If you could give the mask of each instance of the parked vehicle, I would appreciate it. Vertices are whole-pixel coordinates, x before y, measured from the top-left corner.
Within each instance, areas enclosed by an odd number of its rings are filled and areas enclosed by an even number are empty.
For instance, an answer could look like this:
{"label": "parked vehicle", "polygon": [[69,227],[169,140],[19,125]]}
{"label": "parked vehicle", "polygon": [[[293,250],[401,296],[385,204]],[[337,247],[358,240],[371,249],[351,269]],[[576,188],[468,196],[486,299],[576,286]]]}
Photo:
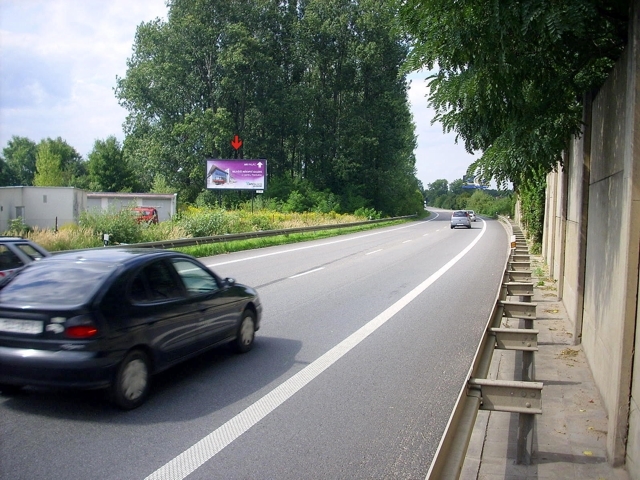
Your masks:
{"label": "parked vehicle", "polygon": [[159,220],[158,213],[157,209],[153,207],[133,207],[132,211],[135,215],[136,221],[139,223],[149,223],[157,224]]}
{"label": "parked vehicle", "polygon": [[458,226],[464,226],[471,229],[471,221],[468,212],[464,210],[460,210],[452,212],[451,221],[451,230]]}
{"label": "parked vehicle", "polygon": [[135,248],[117,248],[61,253],[28,265],[0,285],[0,389],[6,394],[28,385],[81,388],[109,388],[113,402],[122,409],[133,409],[142,404],[148,394],[152,375],[215,346],[230,342],[239,353],[252,349],[255,333],[260,327],[262,308],[257,292],[228,278],[222,279],[193,257],[173,251]]}
{"label": "parked vehicle", "polygon": [[20,269],[29,263],[51,255],[45,248],[32,241],[19,237],[0,237],[0,279]]}

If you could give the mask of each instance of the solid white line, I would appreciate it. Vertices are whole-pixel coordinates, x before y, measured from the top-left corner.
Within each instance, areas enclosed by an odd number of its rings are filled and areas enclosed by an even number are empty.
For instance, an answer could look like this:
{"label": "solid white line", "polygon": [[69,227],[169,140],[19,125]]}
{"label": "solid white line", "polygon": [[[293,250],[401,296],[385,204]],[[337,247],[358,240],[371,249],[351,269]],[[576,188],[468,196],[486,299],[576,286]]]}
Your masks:
{"label": "solid white line", "polygon": [[281,384],[207,436],[151,474],[144,480],[182,480],[255,425],[355,347],[384,324],[430,286],[467,254],[478,242],[485,232],[486,222],[480,233],[470,244],[451,260],[410,292],[380,314],[316,360]]}
{"label": "solid white line", "polygon": [[321,267],[314,269],[298,274],[288,277],[290,279],[296,278],[302,276],[315,272],[319,271],[324,269],[326,267]]}
{"label": "solid white line", "polygon": [[[213,267],[246,261],[282,254],[303,250],[331,245],[339,243],[357,240],[371,236],[412,227],[419,225],[424,222],[418,222],[409,225],[403,226],[389,230],[379,231],[371,233],[322,243],[304,246],[257,255],[249,257],[236,259],[212,264],[205,264],[209,267]],[[440,215],[436,213],[436,217],[426,221],[424,223],[430,222],[436,219]]]}
{"label": "solid white line", "polygon": [[369,255],[374,254],[383,250],[384,249],[379,249],[372,251],[365,254],[365,255]]}

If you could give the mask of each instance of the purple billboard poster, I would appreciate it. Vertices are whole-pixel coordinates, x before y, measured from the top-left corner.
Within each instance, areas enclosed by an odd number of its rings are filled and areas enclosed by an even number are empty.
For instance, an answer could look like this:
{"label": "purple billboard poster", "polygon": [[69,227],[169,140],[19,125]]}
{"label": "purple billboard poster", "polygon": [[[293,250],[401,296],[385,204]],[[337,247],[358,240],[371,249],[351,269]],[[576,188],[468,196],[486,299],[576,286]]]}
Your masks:
{"label": "purple billboard poster", "polygon": [[224,159],[206,159],[206,189],[233,190],[262,190],[266,189],[266,160],[262,159],[249,160],[243,159],[238,160]]}

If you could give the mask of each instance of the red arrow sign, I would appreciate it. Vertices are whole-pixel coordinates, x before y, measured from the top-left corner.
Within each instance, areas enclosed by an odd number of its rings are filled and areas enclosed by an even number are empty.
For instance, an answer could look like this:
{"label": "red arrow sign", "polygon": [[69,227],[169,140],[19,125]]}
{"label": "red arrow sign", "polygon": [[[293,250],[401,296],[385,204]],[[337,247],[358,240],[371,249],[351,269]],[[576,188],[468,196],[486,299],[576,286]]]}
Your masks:
{"label": "red arrow sign", "polygon": [[232,147],[236,150],[237,150],[241,147],[243,143],[241,139],[240,139],[238,135],[235,135],[233,140],[230,142]]}

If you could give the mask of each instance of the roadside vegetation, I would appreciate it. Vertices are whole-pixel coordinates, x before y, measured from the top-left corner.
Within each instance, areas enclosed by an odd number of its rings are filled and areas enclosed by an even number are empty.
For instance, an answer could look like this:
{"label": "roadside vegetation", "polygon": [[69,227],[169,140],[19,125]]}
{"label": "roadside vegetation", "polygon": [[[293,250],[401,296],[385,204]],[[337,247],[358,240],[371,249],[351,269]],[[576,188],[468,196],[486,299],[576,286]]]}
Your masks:
{"label": "roadside vegetation", "polygon": [[[34,241],[50,251],[70,250],[103,246],[103,234],[109,234],[109,245],[139,243],[271,230],[279,230],[322,225],[333,225],[359,222],[381,218],[375,211],[361,210],[356,214],[346,214],[314,212],[285,212],[263,208],[252,210],[250,203],[234,209],[188,206],[171,220],[155,224],[137,223],[134,216],[127,210],[103,212],[83,212],[78,224],[66,224],[57,230],[33,228],[23,223],[21,218],[11,222],[9,230],[2,234],[13,236],[17,235]],[[304,241],[390,225],[400,221],[392,221],[361,226],[260,238],[203,245],[181,249],[196,256],[203,256],[274,245]],[[429,214],[422,210],[418,218]]]}

